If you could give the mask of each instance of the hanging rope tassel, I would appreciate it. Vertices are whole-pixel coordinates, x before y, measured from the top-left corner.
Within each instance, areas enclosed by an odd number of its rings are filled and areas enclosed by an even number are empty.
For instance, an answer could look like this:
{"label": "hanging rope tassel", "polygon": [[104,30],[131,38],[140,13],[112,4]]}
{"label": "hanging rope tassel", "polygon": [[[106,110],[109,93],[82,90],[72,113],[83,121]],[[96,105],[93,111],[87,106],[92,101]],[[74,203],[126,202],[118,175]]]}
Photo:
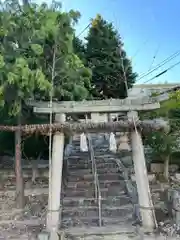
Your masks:
{"label": "hanging rope tassel", "polygon": [[83,152],[87,152],[88,151],[88,147],[86,135],[83,133],[80,135],[80,150]]}
{"label": "hanging rope tassel", "polygon": [[116,152],[117,148],[116,140],[115,137],[114,133],[111,132],[110,134],[109,143],[109,150],[113,152]]}

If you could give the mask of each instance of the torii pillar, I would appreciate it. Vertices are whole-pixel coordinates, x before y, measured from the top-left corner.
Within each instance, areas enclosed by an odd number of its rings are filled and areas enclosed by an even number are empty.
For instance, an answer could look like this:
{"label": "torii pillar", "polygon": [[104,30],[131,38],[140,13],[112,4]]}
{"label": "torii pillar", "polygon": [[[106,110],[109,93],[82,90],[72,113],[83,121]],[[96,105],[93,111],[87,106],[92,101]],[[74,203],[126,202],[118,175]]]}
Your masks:
{"label": "torii pillar", "polygon": [[[64,143],[64,133],[60,132],[58,132],[54,134],[53,138],[52,155],[52,159],[51,166],[49,166],[49,199],[48,206],[47,223],[46,225],[47,229],[50,233],[50,240],[53,240],[58,239],[57,236],[58,229],[61,221],[61,196],[62,176],[63,163]],[[61,123],[65,122],[66,117],[65,114],[56,114],[55,119],[56,122]]]}
{"label": "torii pillar", "polygon": [[[131,132],[132,155],[134,165],[135,175],[137,187],[140,211],[141,214],[143,227],[144,227],[151,231],[156,227],[156,225],[153,206],[150,191],[148,178],[146,165],[144,151],[141,135],[139,131],[135,129],[134,128]],[[136,122],[138,119],[138,114],[136,111],[132,111],[128,113],[128,117],[129,121]]]}

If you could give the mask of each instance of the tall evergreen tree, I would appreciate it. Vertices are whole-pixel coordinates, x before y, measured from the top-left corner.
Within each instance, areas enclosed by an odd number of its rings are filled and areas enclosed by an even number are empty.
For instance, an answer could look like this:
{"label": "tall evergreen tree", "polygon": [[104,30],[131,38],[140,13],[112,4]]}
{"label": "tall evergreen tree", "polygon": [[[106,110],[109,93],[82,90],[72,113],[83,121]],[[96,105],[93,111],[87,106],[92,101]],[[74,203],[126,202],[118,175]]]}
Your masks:
{"label": "tall evergreen tree", "polygon": [[97,15],[95,19],[92,22],[87,38],[86,37],[87,42],[85,56],[87,62],[85,63],[92,69],[93,75],[92,80],[93,90],[92,95],[96,98],[100,99],[113,98],[123,98],[127,96],[126,86],[125,81],[127,81],[127,87],[130,88],[135,82],[137,74],[133,72],[131,61],[127,58],[126,53],[123,48],[123,44],[117,32],[114,28],[112,24],[103,19],[100,15]]}
{"label": "tall evergreen tree", "polygon": [[74,52],[84,63],[85,59],[85,46],[81,39],[77,38],[79,37],[74,37],[73,40],[73,46]]}

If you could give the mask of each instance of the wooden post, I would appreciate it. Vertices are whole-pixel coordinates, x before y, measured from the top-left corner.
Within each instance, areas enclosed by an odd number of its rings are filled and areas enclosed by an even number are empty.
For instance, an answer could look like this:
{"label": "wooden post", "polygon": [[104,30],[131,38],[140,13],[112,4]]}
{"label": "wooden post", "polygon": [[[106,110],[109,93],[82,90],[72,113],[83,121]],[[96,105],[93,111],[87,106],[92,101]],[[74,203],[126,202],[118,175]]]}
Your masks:
{"label": "wooden post", "polygon": [[[54,235],[57,231],[61,222],[60,216],[61,212],[61,196],[62,176],[63,161],[64,145],[64,133],[59,132],[54,134],[53,138],[52,157],[52,165],[48,167],[50,172],[49,187],[49,200],[48,205],[47,224],[47,228],[49,232],[50,230],[50,236]],[[65,122],[65,114],[56,114],[55,118],[56,122]],[[49,240],[54,240],[51,236]]]}
{"label": "wooden post", "polygon": [[21,111],[22,107],[21,104],[21,100],[20,103],[20,110],[17,117],[17,120],[19,128],[15,133],[15,165],[16,183],[16,207],[20,209],[23,209],[25,204],[24,193],[24,185],[22,169],[22,160],[21,143],[22,139],[21,132],[20,126],[21,128]]}
{"label": "wooden post", "polygon": [[[142,219],[143,227],[147,228],[150,231],[154,229],[156,225],[155,222],[155,217],[154,212],[150,191],[148,178],[146,165],[143,146],[141,135],[139,131],[133,130],[132,129],[131,136],[132,150],[132,154],[134,165],[135,175],[137,187],[139,203],[140,207],[140,211]],[[138,117],[137,112],[131,112],[129,113],[128,114],[128,119],[133,122],[136,121]]]}

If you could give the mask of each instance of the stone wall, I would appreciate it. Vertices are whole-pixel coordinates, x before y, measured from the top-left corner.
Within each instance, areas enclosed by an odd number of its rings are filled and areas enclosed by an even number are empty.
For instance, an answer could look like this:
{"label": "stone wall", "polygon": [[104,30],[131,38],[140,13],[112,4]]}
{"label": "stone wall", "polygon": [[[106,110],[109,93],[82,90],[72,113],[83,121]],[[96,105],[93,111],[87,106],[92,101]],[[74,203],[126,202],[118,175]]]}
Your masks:
{"label": "stone wall", "polygon": [[[164,164],[162,163],[152,163],[150,167],[150,171],[153,173],[163,173],[164,171]],[[169,167],[169,171],[170,173],[174,173],[178,171],[179,167],[178,165],[174,164],[170,164]]]}

